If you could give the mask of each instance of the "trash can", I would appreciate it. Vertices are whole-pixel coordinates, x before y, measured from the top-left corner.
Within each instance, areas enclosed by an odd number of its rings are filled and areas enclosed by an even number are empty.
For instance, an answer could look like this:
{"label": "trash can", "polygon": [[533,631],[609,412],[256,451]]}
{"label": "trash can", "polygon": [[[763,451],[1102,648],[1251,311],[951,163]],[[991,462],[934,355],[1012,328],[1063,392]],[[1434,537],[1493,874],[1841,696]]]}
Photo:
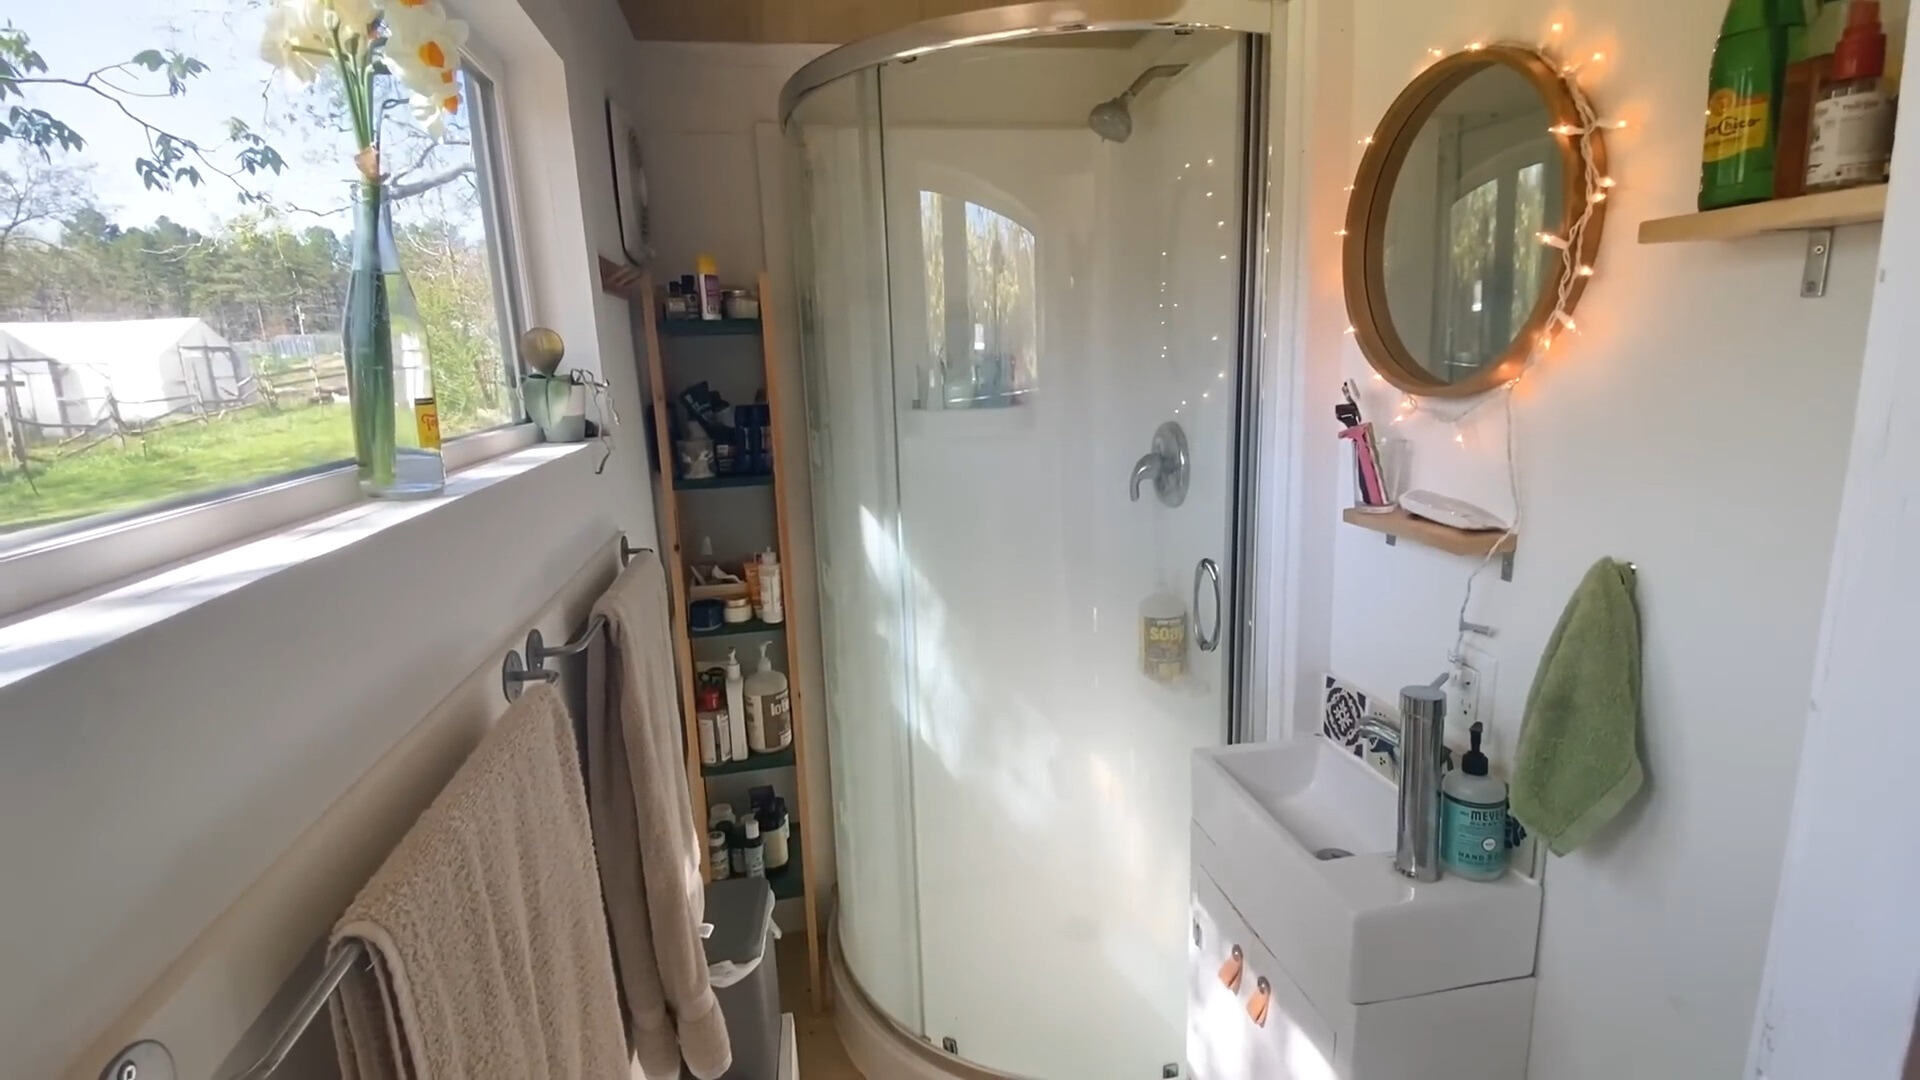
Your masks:
{"label": "trash can", "polygon": [[774,940],[779,936],[773,924],[774,896],[765,878],[734,878],[708,883],[705,894],[705,919],[714,929],[704,944],[710,979],[724,1017],[732,1049],[732,1065],[721,1080],[779,1080],[782,1015]]}

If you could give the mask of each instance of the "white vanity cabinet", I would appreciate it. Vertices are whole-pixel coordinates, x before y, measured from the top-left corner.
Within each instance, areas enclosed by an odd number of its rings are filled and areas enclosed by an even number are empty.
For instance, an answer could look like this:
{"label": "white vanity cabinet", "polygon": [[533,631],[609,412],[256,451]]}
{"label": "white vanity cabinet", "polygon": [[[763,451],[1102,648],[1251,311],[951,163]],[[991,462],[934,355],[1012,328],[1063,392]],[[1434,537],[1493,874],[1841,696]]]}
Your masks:
{"label": "white vanity cabinet", "polygon": [[[1392,785],[1369,787],[1365,777],[1339,771],[1367,767],[1326,743],[1303,742],[1213,749],[1195,758],[1187,1073],[1196,1080],[1524,1080],[1535,990],[1532,970],[1539,911],[1539,885],[1518,875],[1487,885],[1453,878],[1417,885],[1392,872],[1390,834],[1382,842],[1376,800],[1393,798]],[[1354,852],[1337,860],[1314,857],[1329,846]]]}

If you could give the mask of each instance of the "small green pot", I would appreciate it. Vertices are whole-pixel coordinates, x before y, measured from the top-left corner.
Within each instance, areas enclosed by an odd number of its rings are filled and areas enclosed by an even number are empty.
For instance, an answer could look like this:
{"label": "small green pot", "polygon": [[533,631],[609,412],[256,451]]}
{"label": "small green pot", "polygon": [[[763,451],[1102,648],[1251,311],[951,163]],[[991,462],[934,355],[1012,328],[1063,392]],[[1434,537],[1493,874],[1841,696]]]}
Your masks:
{"label": "small green pot", "polygon": [[523,396],[529,417],[540,429],[547,441],[559,443],[581,442],[586,438],[586,387],[572,383],[569,379],[545,376],[535,373],[523,378]]}

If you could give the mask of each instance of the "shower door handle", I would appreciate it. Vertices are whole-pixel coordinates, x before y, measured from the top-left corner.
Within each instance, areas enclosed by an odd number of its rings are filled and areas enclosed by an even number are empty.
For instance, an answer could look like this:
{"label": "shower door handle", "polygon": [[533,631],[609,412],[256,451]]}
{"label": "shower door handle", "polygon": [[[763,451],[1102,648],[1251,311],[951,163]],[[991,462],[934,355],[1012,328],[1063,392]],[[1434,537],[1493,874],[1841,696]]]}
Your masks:
{"label": "shower door handle", "polygon": [[[1192,602],[1198,647],[1203,652],[1213,652],[1219,647],[1222,618],[1222,603],[1219,568],[1212,558],[1203,558],[1197,563],[1193,583],[1193,595]],[[1200,605],[1203,580],[1210,581],[1213,601],[1213,614],[1211,631],[1200,629]]]}

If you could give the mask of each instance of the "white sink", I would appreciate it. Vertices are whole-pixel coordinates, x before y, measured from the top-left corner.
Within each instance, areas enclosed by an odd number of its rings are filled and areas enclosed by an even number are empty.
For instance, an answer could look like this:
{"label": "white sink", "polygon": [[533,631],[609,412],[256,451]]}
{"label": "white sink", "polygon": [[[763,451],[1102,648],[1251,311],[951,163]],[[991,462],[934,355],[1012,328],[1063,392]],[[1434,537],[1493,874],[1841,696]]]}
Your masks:
{"label": "white sink", "polygon": [[1397,818],[1397,788],[1348,751],[1317,735],[1292,741],[1216,748],[1197,752],[1193,766],[1194,860],[1215,881],[1269,951],[1319,1009],[1328,1011],[1528,976],[1533,972],[1540,906],[1539,883],[1512,871],[1499,882],[1481,883],[1446,875],[1434,883],[1416,883],[1392,870]]}

